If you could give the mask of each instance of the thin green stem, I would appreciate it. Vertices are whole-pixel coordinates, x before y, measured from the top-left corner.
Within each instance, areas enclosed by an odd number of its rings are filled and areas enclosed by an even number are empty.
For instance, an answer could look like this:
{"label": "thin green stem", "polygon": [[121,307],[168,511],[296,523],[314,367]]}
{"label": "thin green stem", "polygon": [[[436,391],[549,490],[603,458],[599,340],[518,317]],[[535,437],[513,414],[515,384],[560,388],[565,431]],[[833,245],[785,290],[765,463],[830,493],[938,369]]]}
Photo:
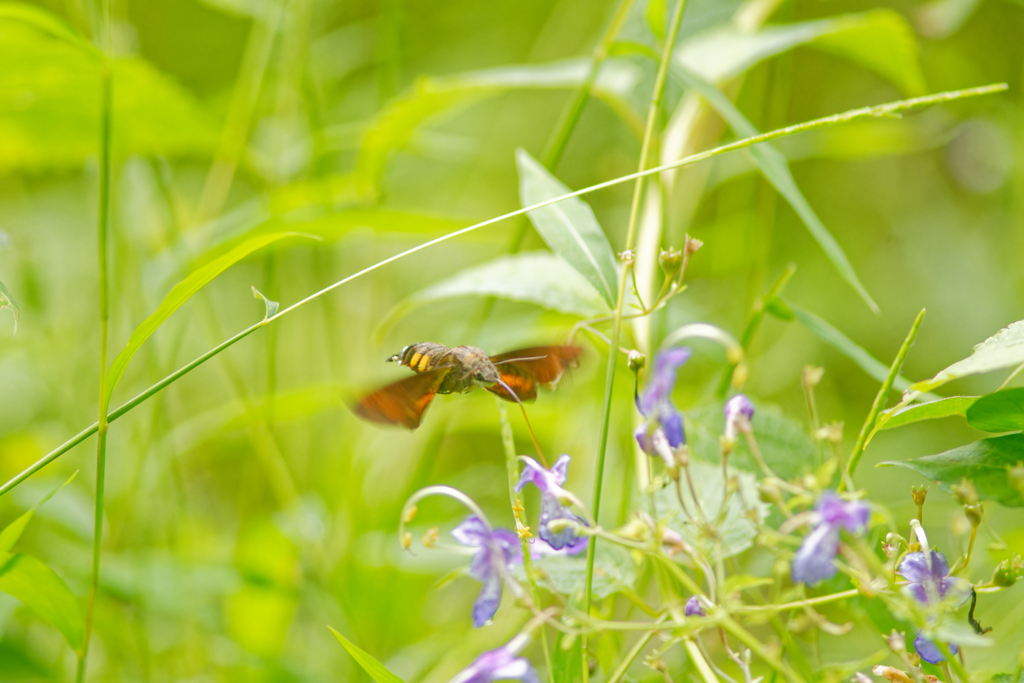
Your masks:
{"label": "thin green stem", "polygon": [[852,478],[866,445],[867,439],[873,427],[897,376],[916,336],[919,327],[925,314],[925,310],[923,308],[914,322],[910,331],[892,364],[888,375],[882,385],[875,399],[868,416],[863,425],[852,453],[847,468],[847,474]]}
{"label": "thin green stem", "polygon": [[[1004,91],[1008,86],[1004,83],[904,100],[857,109],[791,126],[737,141],[639,172],[626,175],[522,208],[441,236],[371,265],[314,293],[276,314],[245,329],[147,389],[109,414],[108,419],[112,422],[221,352],[262,327],[348,283],[394,262],[449,240],[516,216],[575,197],[581,196],[641,178],[700,162],[718,155],[746,148],[759,143],[802,132],[862,118],[887,116],[918,107]],[[17,475],[0,487],[0,497],[79,443],[97,432],[98,424],[94,423]]]}
{"label": "thin green stem", "polygon": [[[627,266],[621,273],[607,365],[602,422],[596,464],[592,504],[594,520],[599,520],[599,514],[611,413],[611,402],[618,359],[618,355],[615,351],[619,344],[626,285],[631,267]],[[660,111],[661,100],[671,60],[687,0],[677,0],[671,22],[671,28],[666,38],[650,102],[641,151],[638,170],[641,174],[646,170]],[[631,250],[643,195],[644,176],[640,175],[635,182],[624,250]],[[592,588],[597,539],[588,545],[584,590],[583,611],[589,615],[592,599]],[[589,682],[588,640],[585,634],[581,639],[583,683]]]}
{"label": "thin green stem", "polygon": [[[606,683],[617,683],[624,675],[631,664],[657,632],[652,630],[643,635],[629,652]],[[654,623],[660,624],[667,620],[668,616],[666,613]]]}

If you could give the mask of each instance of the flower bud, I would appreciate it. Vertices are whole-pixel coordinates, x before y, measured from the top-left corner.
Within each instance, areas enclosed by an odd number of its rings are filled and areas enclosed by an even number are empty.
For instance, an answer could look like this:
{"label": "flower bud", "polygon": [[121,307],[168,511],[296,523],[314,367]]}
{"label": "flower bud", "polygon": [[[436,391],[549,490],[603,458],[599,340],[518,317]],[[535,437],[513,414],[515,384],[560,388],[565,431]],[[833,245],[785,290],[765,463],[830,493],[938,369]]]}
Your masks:
{"label": "flower bud", "polygon": [[890,650],[899,656],[906,652],[906,644],[904,632],[898,632],[894,629],[892,629],[889,635],[884,637],[884,639]]}
{"label": "flower bud", "polygon": [[401,537],[401,544],[404,550],[408,550],[411,546],[412,538],[412,534],[409,532],[404,532]]}
{"label": "flower bud", "polygon": [[1011,560],[1005,560],[996,567],[992,577],[992,583],[997,586],[1002,587],[1009,587],[1015,584],[1019,577],[1018,573],[1014,568]]}
{"label": "flower bud", "polygon": [[695,253],[703,246],[703,242],[701,240],[691,237],[687,234],[685,238],[685,243],[684,250],[687,256],[689,256]]}
{"label": "flower bud", "polygon": [[818,384],[819,384],[825,372],[824,368],[808,365],[803,368],[801,375],[801,381],[805,388],[810,389],[814,388]]}
{"label": "flower bud", "polygon": [[666,250],[661,250],[659,257],[659,265],[667,277],[671,278],[678,274],[683,264],[683,253],[672,248]]}
{"label": "flower bud", "polygon": [[973,528],[977,528],[981,523],[983,515],[983,505],[979,503],[977,504],[964,506],[964,513]]}
{"label": "flower bud", "polygon": [[912,487],[911,492],[912,499],[916,506],[920,507],[924,505],[928,490],[922,485],[918,488]]}
{"label": "flower bud", "polygon": [[1024,462],[1018,461],[1015,467],[1007,467],[1008,480],[1011,486],[1023,495],[1024,495]]}
{"label": "flower bud", "polygon": [[410,524],[414,519],[418,511],[418,507],[416,505],[412,505],[405,510],[403,514],[402,521],[405,524]]}
{"label": "flower bud", "polygon": [[887,543],[883,543],[882,549],[887,558],[891,559],[897,555],[899,551],[899,546]]}
{"label": "flower bud", "polygon": [[646,366],[646,356],[642,353],[634,349],[629,352],[628,359],[628,368],[635,374],[637,373]]}
{"label": "flower bud", "polygon": [[630,264],[634,261],[635,255],[634,250],[625,250],[618,255],[620,260],[625,264]]}
{"label": "flower bud", "polygon": [[759,482],[759,497],[762,502],[771,503],[778,501],[781,495],[781,491],[777,484],[772,480],[766,479]]}
{"label": "flower bud", "polygon": [[961,504],[967,506],[974,505],[978,503],[977,493],[972,482],[963,478],[960,484],[951,486],[953,497]]}

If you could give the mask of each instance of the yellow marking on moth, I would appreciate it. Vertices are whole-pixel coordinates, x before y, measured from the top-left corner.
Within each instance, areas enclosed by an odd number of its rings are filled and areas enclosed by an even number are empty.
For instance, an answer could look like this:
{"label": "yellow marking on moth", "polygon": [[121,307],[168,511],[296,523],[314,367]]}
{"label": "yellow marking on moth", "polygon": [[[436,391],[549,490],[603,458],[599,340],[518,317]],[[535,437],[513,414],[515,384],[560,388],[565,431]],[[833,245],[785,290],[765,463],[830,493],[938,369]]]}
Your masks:
{"label": "yellow marking on moth", "polygon": [[431,364],[431,357],[427,354],[423,354],[419,361],[418,367],[418,371],[421,372],[428,370]]}
{"label": "yellow marking on moth", "polygon": [[408,365],[411,369],[417,370],[417,364],[422,356],[422,354],[416,351],[410,359]]}

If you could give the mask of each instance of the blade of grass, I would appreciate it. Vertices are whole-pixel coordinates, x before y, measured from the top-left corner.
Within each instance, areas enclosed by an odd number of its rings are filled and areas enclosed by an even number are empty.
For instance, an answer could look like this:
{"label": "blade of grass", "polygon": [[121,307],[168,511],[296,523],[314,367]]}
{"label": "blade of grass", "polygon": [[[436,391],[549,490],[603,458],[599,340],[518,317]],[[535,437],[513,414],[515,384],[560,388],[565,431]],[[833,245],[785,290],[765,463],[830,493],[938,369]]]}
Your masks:
{"label": "blade of grass", "polygon": [[346,650],[367,674],[377,683],[405,683],[402,679],[392,673],[371,655],[359,648],[333,628],[328,625],[329,629]]}
{"label": "blade of grass", "polygon": [[[740,140],[692,155],[676,161],[626,175],[510,212],[444,235],[382,260],[334,283],[238,333],[150,387],[108,415],[108,422],[117,419],[196,368],[262,327],[350,282],[404,258],[454,238],[502,221],[557,202],[699,162],[721,154],[745,148],[757,143],[862,118],[888,116],[919,107],[1004,91],[1008,88],[1007,84],[1001,83],[956,91],[951,91],[852,110],[775,130],[756,137]],[[8,492],[30,476],[72,448],[97,432],[98,424],[94,423],[8,481],[0,487],[0,496]]]}

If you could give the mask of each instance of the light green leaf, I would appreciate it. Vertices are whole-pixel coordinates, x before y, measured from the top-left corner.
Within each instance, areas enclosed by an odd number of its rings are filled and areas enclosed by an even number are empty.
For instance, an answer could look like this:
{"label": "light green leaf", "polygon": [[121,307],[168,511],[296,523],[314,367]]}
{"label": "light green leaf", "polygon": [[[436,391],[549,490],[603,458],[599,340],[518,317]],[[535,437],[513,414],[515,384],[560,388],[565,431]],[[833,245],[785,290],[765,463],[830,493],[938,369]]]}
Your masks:
{"label": "light green leaf", "polygon": [[1024,460],[1024,435],[1012,434],[1004,436],[985,439],[936,455],[926,456],[906,461],[894,461],[882,462],[877,466],[898,466],[913,470],[938,484],[946,493],[951,493],[951,487],[964,479],[972,481],[981,500],[993,500],[1009,507],[1024,507],[1024,498],[1021,491],[1014,487],[1008,475],[1007,469]]}
{"label": "light green leaf", "polygon": [[[851,360],[864,370],[868,375],[880,382],[884,382],[888,376],[889,368],[876,359],[868,352],[822,318],[813,313],[794,304],[787,302],[797,319],[813,334]],[[910,388],[910,381],[899,374],[894,383],[894,389],[904,391]]]}
{"label": "light green leaf", "polygon": [[983,342],[975,346],[971,356],[948,367],[930,379],[916,383],[911,387],[915,391],[930,391],[946,383],[963,377],[991,372],[1024,364],[1024,319],[1011,324]]}
{"label": "light green leaf", "polygon": [[285,237],[300,236],[300,233],[274,233],[254,237],[237,246],[229,252],[196,270],[172,288],[156,311],[135,329],[125,347],[112,362],[109,371],[103,409],[107,410],[113,392],[131,360],[147,339],[179,308],[203,287],[228,268],[255,251]]}
{"label": "light green leaf", "polygon": [[[613,251],[591,208],[578,196],[528,212],[528,216],[540,235],[552,250],[572,266],[590,282],[610,307],[616,306],[618,291],[617,273]],[[519,149],[516,156],[520,179],[520,199],[523,206],[536,204],[571,192],[526,151]]]}
{"label": "light green leaf", "polygon": [[956,415],[965,416],[968,409],[980,397],[970,396],[953,396],[934,401],[895,408],[890,411],[885,411],[880,414],[878,420],[872,433],[885,429],[890,429],[925,420],[947,417]]}
{"label": "light green leaf", "polygon": [[377,660],[369,654],[355,645],[332,627],[328,627],[338,640],[349,653],[369,676],[377,683],[404,683],[400,678],[392,673],[387,669]]}
{"label": "light green leaf", "polygon": [[646,16],[648,25],[655,37],[660,41],[665,39],[667,12],[667,0],[650,0],[647,7]]}
{"label": "light green leaf", "polygon": [[1000,391],[981,397],[969,407],[966,413],[967,422],[974,428],[988,432],[1007,432],[1024,430],[1024,388],[1013,388]]}
{"label": "light green leaf", "polygon": [[252,285],[252,290],[255,298],[261,300],[265,306],[265,312],[264,321],[274,316],[277,312],[279,308],[279,302],[270,300]]}
{"label": "light green leaf", "polygon": [[918,94],[924,90],[923,77],[917,58],[918,50],[912,29],[898,13],[882,9],[859,14],[847,14],[820,20],[765,27],[753,33],[744,32],[732,23],[713,28],[686,39],[675,53],[675,61],[709,81],[716,84],[744,73],[758,63],[799,46],[807,45],[838,54],[886,78],[909,94]]}
{"label": "light green leaf", "polygon": [[20,310],[13,296],[4,284],[0,281],[0,310],[9,309],[14,313],[14,333],[16,334],[20,314]]}
{"label": "light green leaf", "polygon": [[[801,192],[790,171],[786,158],[770,144],[763,143],[750,147],[750,153],[766,178],[789,203],[800,217],[839,274],[862,298],[875,313],[879,308],[861,282],[842,248],[828,230]],[[760,133],[725,95],[711,84],[677,64],[673,70],[674,75],[687,87],[699,92],[718,111],[739,138],[753,137]]]}
{"label": "light green leaf", "polygon": [[78,472],[76,471],[65,482],[45,496],[32,508],[17,518],[0,532],[0,553],[8,553],[20,538],[35,511],[49,500],[58,492],[74,480]]}
{"label": "light green leaf", "polygon": [[101,52],[79,34],[59,17],[37,6],[14,2],[0,4],[0,21],[14,21],[23,23],[49,36],[62,40],[91,54],[96,57],[102,57]]}
{"label": "light green leaf", "polygon": [[65,638],[71,648],[77,651],[81,647],[84,616],[80,603],[60,577],[37,559],[29,555],[0,553],[0,590],[18,599],[42,618],[52,624]]}
{"label": "light green leaf", "polygon": [[[625,589],[631,589],[636,579],[634,563],[627,552],[621,548],[606,543],[598,544],[595,554],[595,566],[592,594],[595,599],[601,599]],[[576,601],[582,600],[583,589],[586,573],[586,552],[575,556],[561,555],[551,555],[534,558],[534,565],[543,571],[545,578],[539,581],[539,585],[545,586]],[[526,580],[525,572],[518,564],[513,573],[522,580]]]}
{"label": "light green leaf", "polygon": [[[576,59],[536,65],[517,65],[477,71],[441,78],[421,79],[410,94],[391,100],[365,132],[357,163],[357,184],[360,195],[373,194],[380,182],[388,155],[408,145],[419,126],[429,119],[443,115],[450,116],[474,102],[515,90],[575,89],[586,79],[591,63],[590,59]],[[616,103],[632,93],[641,76],[640,68],[625,61],[609,62],[602,66],[592,90],[595,97]],[[616,112],[621,113],[630,108],[615,106]]]}

